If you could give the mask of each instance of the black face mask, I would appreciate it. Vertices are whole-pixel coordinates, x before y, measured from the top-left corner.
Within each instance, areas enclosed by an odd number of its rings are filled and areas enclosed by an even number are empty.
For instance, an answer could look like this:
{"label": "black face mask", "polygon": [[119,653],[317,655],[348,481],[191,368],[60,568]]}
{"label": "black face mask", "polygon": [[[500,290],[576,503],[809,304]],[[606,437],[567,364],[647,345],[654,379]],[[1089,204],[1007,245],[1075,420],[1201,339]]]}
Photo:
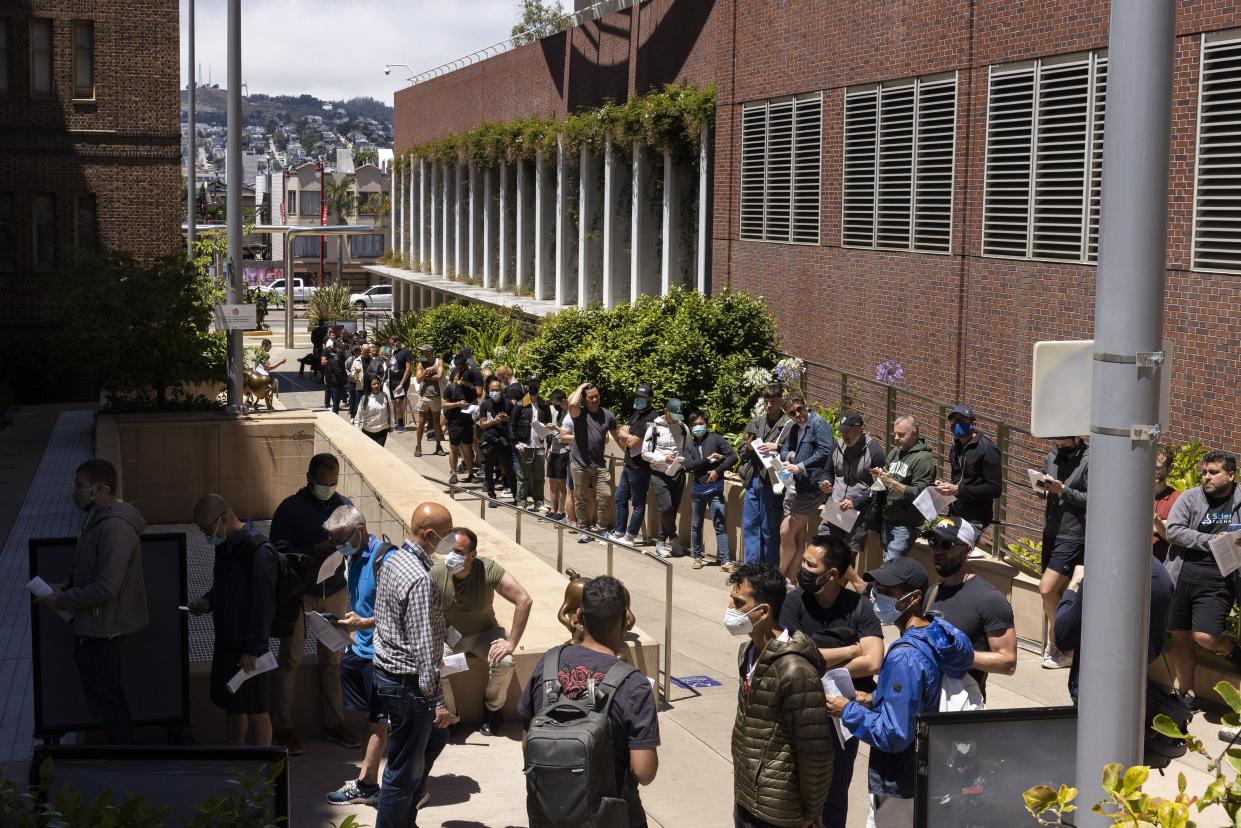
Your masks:
{"label": "black face mask", "polygon": [[825,581],[821,583],[819,578],[823,577],[812,572],[803,567],[799,569],[797,580],[798,585],[806,594],[813,595],[817,594],[823,588]]}
{"label": "black face mask", "polygon": [[1057,446],[1057,457],[1063,459],[1071,455],[1076,449],[1076,445],[1072,445],[1070,446]]}
{"label": "black face mask", "polygon": [[952,577],[963,569],[968,556],[963,556],[959,561],[954,564],[948,563],[942,568],[936,568],[937,573],[943,578]]}

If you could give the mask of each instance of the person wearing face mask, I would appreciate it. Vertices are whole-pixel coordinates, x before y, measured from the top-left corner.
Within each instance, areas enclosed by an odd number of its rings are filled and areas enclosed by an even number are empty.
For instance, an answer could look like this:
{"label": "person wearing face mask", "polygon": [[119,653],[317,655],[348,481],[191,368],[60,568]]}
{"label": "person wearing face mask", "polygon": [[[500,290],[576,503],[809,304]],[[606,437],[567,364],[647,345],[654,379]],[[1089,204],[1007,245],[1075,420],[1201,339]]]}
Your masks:
{"label": "person wearing face mask", "polygon": [[978,686],[982,699],[986,699],[986,680],[988,672],[1012,676],[1017,666],[1016,635],[1012,607],[1000,591],[987,580],[968,570],[967,563],[977,537],[972,524],[958,517],[942,517],[933,522],[923,535],[932,549],[933,565],[940,579],[932,593],[930,610],[965,634],[971,641],[974,654],[970,674]]}
{"label": "person wearing face mask", "polygon": [[[311,458],[306,478],[307,485],[280,503],[273,516],[270,529],[271,542],[287,544],[289,554],[304,556],[312,564],[306,569],[310,575],[304,587],[303,610],[330,613],[341,618],[349,609],[343,560],[323,582],[315,582],[321,565],[337,548],[322,525],[334,510],[352,502],[336,491],[339,474],[339,461],[332,454],[320,453]],[[303,656],[305,640],[305,619],[298,613],[292,635],[281,639],[277,668],[274,675],[271,713],[275,741],[287,747],[291,756],[302,754],[302,746],[294,729],[292,717],[296,678]],[[340,654],[318,644],[318,671],[324,737],[347,748],[361,747],[361,739],[344,728],[339,672]]]}
{"label": "person wearing face mask", "polygon": [[108,744],[132,744],[131,717],[123,686],[122,648],[124,636],[137,632],[148,625],[148,609],[143,573],[140,538],[147,525],[138,510],[116,498],[117,476],[115,468],[106,460],[92,459],[77,467],[70,494],[77,509],[86,512],[74,551],[71,581],[35,602],[55,611],[73,611],[74,656],[87,706],[92,716],[103,724]]}
{"label": "person wearing face mask", "polygon": [[1167,445],[1161,445],[1155,450],[1154,505],[1152,549],[1154,557],[1162,563],[1166,561],[1169,546],[1167,538],[1167,520],[1173,506],[1181,493],[1166,482],[1176,455],[1176,449]]}
{"label": "person wearing face mask", "polygon": [[[842,512],[854,511],[858,516],[850,531],[825,520],[820,523],[819,532],[835,536],[850,546],[857,556],[863,552],[868,539],[871,520],[868,514],[876,493],[872,488],[874,478],[871,470],[882,467],[887,462],[883,447],[864,430],[863,418],[857,412],[845,412],[839,423],[840,438],[834,442],[832,453],[820,476],[820,488],[831,496]],[[864,588],[858,580],[854,580],[855,588]],[[856,572],[850,577],[857,579]]]}
{"label": "person wearing face mask", "polygon": [[785,579],[780,571],[767,564],[744,564],[729,574],[730,596],[723,621],[732,635],[745,638],[738,650],[738,709],[731,739],[734,777],[734,827],[739,828],[805,828],[818,825],[833,773],[833,752],[821,676],[826,666],[815,643],[803,633],[783,630],[778,623],[786,597]]}
{"label": "person wearing face mask", "polygon": [[[549,436],[546,471],[546,479],[549,498],[549,511],[547,517],[552,520],[563,521],[573,512],[573,502],[568,488],[569,480],[569,455],[572,436],[566,441],[565,429],[572,424],[567,412],[567,396],[563,390],[555,389],[549,396],[550,408],[552,419],[548,421],[555,427],[554,433]],[[569,523],[575,522],[571,517]]]}
{"label": "person wearing face mask", "polygon": [[676,523],[684,490],[685,475],[683,469],[686,447],[692,440],[684,421],[683,408],[680,399],[668,397],[662,415],[649,423],[643,442],[642,458],[651,464],[651,482],[660,516],[660,529],[655,552],[662,557],[682,557],[684,552],[680,542]]}
{"label": "person wearing face mask", "polygon": [[[821,534],[811,538],[804,552],[802,566],[798,574],[798,588],[789,593],[781,611],[780,626],[790,632],[800,632],[812,639],[828,669],[839,667],[847,669],[857,690],[874,691],[874,678],[883,659],[883,631],[870,600],[847,587],[848,575],[854,565],[855,555],[849,546],[835,537]],[[845,828],[848,815],[848,794],[859,744],[857,738],[850,738],[843,747],[835,737],[828,737],[834,752],[833,776],[822,814],[823,828]]]}
{"label": "person wearing face mask", "polygon": [[745,562],[780,565],[780,533],[784,488],[763,462],[763,458],[777,452],[791,423],[784,413],[782,403],[783,390],[781,385],[772,384],[764,387],[761,392],[762,411],[747,424],[744,433],[745,444],[742,453],[741,475],[745,490],[743,498],[742,543]]}
{"label": "person wearing face mask", "polygon": [[[513,654],[519,645],[529,618],[533,602],[531,597],[516,579],[492,558],[477,556],[477,535],[468,528],[458,527],[453,529],[445,543],[452,545],[442,561],[432,567],[430,577],[440,597],[446,623],[462,636],[452,648],[454,653],[471,653],[489,666],[485,694],[485,712],[481,733],[486,736],[495,735],[503,719],[503,709],[515,669]],[[494,603],[496,594],[514,605],[512,629],[508,634],[495,618]],[[456,719],[457,713],[450,684],[444,684],[445,704]]]}
{"label": "person wearing face mask", "polygon": [[433,346],[427,343],[420,345],[413,387],[417,389],[416,408],[417,427],[416,436],[415,457],[422,457],[422,441],[424,433],[428,432],[433,435],[435,443],[434,455],[441,456],[445,455],[442,443],[440,424],[442,406],[441,383],[444,371],[442,361],[435,355]]}
{"label": "person wearing face mask", "polygon": [[659,411],[651,406],[653,387],[643,382],[636,389],[633,400],[633,411],[627,424],[618,429],[618,445],[625,450],[624,464],[620,481],[615,494],[616,514],[614,534],[626,545],[635,546],[640,540],[651,478],[651,465],[641,452],[642,442],[650,423],[659,416]]}
{"label": "person wearing face mask", "polygon": [[939,710],[942,677],[963,678],[973,662],[973,649],[966,635],[938,617],[928,617],[923,607],[929,580],[925,569],[913,558],[901,557],[884,562],[881,567],[863,574],[864,580],[874,584],[874,606],[881,623],[895,626],[901,635],[888,650],[880,668],[874,694],[859,690],[854,701],[836,695],[825,700],[830,713],[859,739],[871,746],[868,773],[871,810],[870,823],[878,828],[911,828],[914,823],[914,801],[916,782],[915,728],[917,715]]}
{"label": "person wearing face mask", "polygon": [[388,734],[388,722],[374,688],[374,612],[378,573],[384,558],[396,547],[368,532],[364,515],[353,505],[343,505],[332,512],[324,525],[330,539],[347,563],[348,577],[349,610],[336,624],[353,637],[352,645],[341,655],[340,678],[344,710],[367,712],[368,732],[359,774],[328,795],[327,800],[333,805],[376,804],[379,793],[378,774]]}
{"label": "person wearing face mask", "polygon": [[[452,380],[444,390],[441,406],[444,414],[449,442],[449,457],[451,473],[448,482],[454,485],[458,483],[458,471],[463,470],[467,472],[466,483],[475,481],[474,425],[473,416],[465,411],[478,402],[478,390],[483,382],[481,375],[469,365],[468,359],[462,352],[455,356]],[[458,454],[463,465],[458,467]]]}
{"label": "person wearing face mask", "polygon": [[[1042,539],[1042,575],[1039,586],[1049,630],[1054,627],[1057,606],[1075,567],[1084,563],[1089,455],[1088,443],[1079,437],[1058,437],[1050,439],[1054,447],[1046,456],[1042,468],[1042,477],[1036,488],[1037,495],[1045,499],[1045,518]],[[1056,669],[1067,667],[1072,663],[1072,655],[1062,653],[1050,639],[1044,653],[1043,668]]]}
{"label": "person wearing face mask", "polygon": [[189,602],[188,609],[195,614],[212,613],[214,641],[209,683],[211,702],[224,711],[227,737],[230,744],[265,746],[271,744],[272,726],[268,711],[271,672],[264,672],[247,679],[235,693],[228,690],[227,683],[240,669],[253,670],[258,657],[268,652],[270,631],[276,610],[276,588],[280,563],[272,544],[247,521],[240,520],[228,502],[217,493],[203,495],[194,507],[193,520],[214,550],[212,587],[204,595]]}
{"label": "person wearing face mask", "polygon": [[938,493],[957,498],[949,505],[949,514],[962,517],[974,524],[979,536],[993,520],[994,501],[1000,496],[1001,469],[999,452],[994,443],[977,430],[975,413],[968,405],[957,404],[947,413],[953,440],[949,455],[952,481],[935,480],[935,488]]}
{"label": "person wearing face mask", "polygon": [[779,449],[779,456],[785,462],[784,471],[789,477],[784,498],[784,519],[780,529],[780,568],[791,585],[796,577],[811,522],[816,519],[828,495],[821,487],[825,481],[830,491],[830,475],[824,476],[834,447],[832,429],[829,423],[808,407],[802,396],[791,396],[784,401],[785,411],[791,421]]}
{"label": "person wearing face mask", "polygon": [[687,472],[692,476],[691,493],[692,499],[691,552],[694,559],[693,568],[699,569],[706,565],[702,536],[706,513],[710,512],[716,536],[717,563],[724,569],[731,562],[724,501],[724,475],[737,461],[737,456],[731,445],[720,435],[710,431],[707,417],[703,412],[695,411],[688,416],[692,439],[686,446],[684,465]]}
{"label": "person wearing face mask", "polygon": [[513,472],[513,456],[512,403],[504,397],[501,381],[493,377],[487,384],[487,393],[479,408],[479,425],[481,430],[480,447],[483,453],[485,491],[491,499],[487,506],[495,508],[496,486],[497,478],[504,488],[515,493],[516,486],[512,480]]}
{"label": "person wearing face mask", "polygon": [[516,500],[519,506],[526,507],[529,500],[534,509],[547,509],[545,486],[545,474],[547,462],[548,438],[537,439],[533,433],[533,423],[537,421],[545,427],[553,422],[551,407],[540,397],[541,379],[537,376],[529,376],[525,384],[526,394],[511,410],[513,436],[517,463],[517,477]]}

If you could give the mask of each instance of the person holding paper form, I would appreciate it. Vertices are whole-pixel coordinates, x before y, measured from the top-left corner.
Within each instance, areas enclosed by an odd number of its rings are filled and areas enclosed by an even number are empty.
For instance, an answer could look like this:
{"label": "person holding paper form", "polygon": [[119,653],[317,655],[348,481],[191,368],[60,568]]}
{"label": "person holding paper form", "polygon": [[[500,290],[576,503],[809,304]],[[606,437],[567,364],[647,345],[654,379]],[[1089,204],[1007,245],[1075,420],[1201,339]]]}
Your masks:
{"label": "person holding paper form", "polygon": [[783,389],[779,384],[769,384],[761,390],[762,411],[747,424],[744,433],[745,443],[740,471],[745,490],[743,498],[742,541],[745,563],[767,563],[777,567],[780,562],[780,527],[782,519],[784,493],[782,485],[779,494],[772,486],[778,482],[770,472],[764,459],[776,453],[783,440],[783,433],[790,423],[783,411],[782,399]]}
{"label": "person holding paper form", "polygon": [[[570,417],[573,437],[570,453],[570,463],[574,508],[579,528],[587,530],[597,529],[606,538],[615,525],[615,493],[605,457],[606,441],[609,434],[620,449],[628,448],[621,440],[618,424],[612,412],[602,406],[599,389],[591,382],[584,382],[568,397],[568,413]],[[590,543],[593,539],[589,534],[579,534],[578,543]]]}
{"label": "person holding paper form", "polygon": [[1167,523],[1167,534],[1170,545],[1168,570],[1176,585],[1168,624],[1172,637],[1172,664],[1177,686],[1186,705],[1195,710],[1201,709],[1197,697],[1191,694],[1196,668],[1195,644],[1226,658],[1241,671],[1241,650],[1227,634],[1226,620],[1236,598],[1232,574],[1224,575],[1209,545],[1216,534],[1241,529],[1241,489],[1235,483],[1237,463],[1234,455],[1212,450],[1201,461],[1201,485],[1185,491],[1172,507]]}
{"label": "person holding paper form", "polygon": [[[849,545],[855,554],[861,554],[865,547],[869,534],[868,510],[877,493],[871,488],[875,479],[870,470],[881,467],[887,462],[883,447],[864,430],[863,418],[857,412],[846,412],[839,422],[840,438],[835,441],[828,461],[820,475],[820,485],[831,497],[841,512],[853,512],[858,515],[850,530],[826,521],[819,525],[819,533],[830,534]],[[856,588],[864,588],[859,579],[854,581]],[[858,578],[854,572],[850,578]]]}
{"label": "person holding paper form", "polygon": [[541,378],[533,374],[526,380],[526,394],[512,410],[510,415],[517,460],[517,478],[516,501],[519,506],[526,508],[528,500],[534,509],[547,509],[545,490],[545,470],[549,438],[545,432],[553,421],[552,412],[546,401],[540,397]]}
{"label": "person holding paper form", "polygon": [[917,420],[911,415],[896,417],[893,425],[894,449],[886,458],[886,467],[871,468],[872,476],[885,490],[882,517],[881,542],[884,560],[906,556],[926,518],[914,504],[915,499],[928,487],[934,485],[937,465],[929,445],[921,436]]}
{"label": "person holding paper form", "polygon": [[651,477],[651,464],[642,456],[643,439],[651,422],[659,415],[659,411],[651,406],[653,387],[644,382],[636,388],[633,400],[633,411],[628,422],[618,430],[620,447],[626,451],[621,479],[615,494],[616,514],[614,534],[619,537],[621,543],[631,546],[637,545],[643,533],[642,529]]}
{"label": "person holding paper form", "polygon": [[[1039,496],[1045,499],[1045,519],[1042,538],[1042,575],[1039,586],[1049,629],[1054,627],[1057,607],[1075,567],[1084,564],[1089,456],[1089,446],[1082,438],[1070,436],[1050,438],[1054,447],[1046,456],[1043,464],[1041,485],[1036,490]],[[1058,650],[1053,640],[1049,640],[1042,665],[1046,669],[1057,669],[1071,666],[1072,656]]]}
{"label": "person holding paper form", "polygon": [[489,507],[495,507],[497,478],[504,489],[515,493],[516,485],[513,479],[513,435],[511,425],[511,401],[505,398],[501,380],[494,377],[488,381],[486,395],[479,408],[479,425],[481,429],[479,447],[483,454],[484,468],[484,487],[487,495],[494,500],[488,502]]}
{"label": "person holding paper form", "polygon": [[962,517],[974,524],[979,536],[993,520],[994,501],[1000,496],[1001,469],[999,452],[994,443],[977,430],[975,413],[968,405],[957,404],[948,413],[953,442],[949,454],[951,470],[951,482],[939,480],[935,481],[935,489],[940,494],[957,498],[949,507],[949,514]]}
{"label": "person holding paper form", "polygon": [[35,603],[55,611],[73,611],[74,656],[88,710],[103,726],[108,744],[132,744],[131,717],[123,686],[122,645],[125,636],[138,632],[148,625],[148,608],[143,571],[140,535],[148,525],[136,508],[117,499],[117,472],[107,460],[93,459],[81,464],[76,470],[70,494],[76,507],[86,513],[73,554],[73,573],[69,582],[36,599]]}
{"label": "person holding paper form", "polygon": [[726,508],[724,502],[724,475],[737,461],[736,452],[722,435],[710,431],[708,419],[705,413],[696,410],[688,417],[693,438],[686,446],[685,470],[692,476],[691,493],[692,499],[691,552],[694,558],[693,568],[699,569],[706,565],[703,540],[703,529],[706,513],[710,512],[716,536],[717,559],[722,568],[731,562],[726,521]]}
{"label": "person holding paper form", "polygon": [[476,462],[474,450],[474,418],[465,411],[476,403],[478,390],[484,383],[481,375],[469,366],[468,356],[463,353],[455,355],[451,382],[445,388],[441,405],[446,423],[449,443],[450,476],[447,481],[455,486],[458,482],[459,456],[467,475],[465,482],[473,482]]}
{"label": "person holding paper form", "polygon": [[[841,667],[847,670],[857,690],[874,691],[874,678],[883,659],[883,631],[870,600],[847,588],[848,574],[853,570],[855,558],[853,550],[838,538],[822,534],[812,538],[805,549],[797,587],[786,597],[780,616],[780,626],[787,631],[804,633],[813,640],[827,668]],[[857,738],[851,738],[842,746],[837,739],[830,739],[835,752],[832,779],[822,814],[823,828],[845,828],[848,815],[848,795],[859,744]]]}
{"label": "person holding paper form", "polygon": [[808,407],[802,396],[791,396],[784,401],[785,411],[791,422],[779,448],[779,457],[785,464],[784,469],[791,477],[792,491],[786,490],[783,503],[784,519],[780,529],[780,568],[789,584],[794,584],[811,523],[817,516],[827,497],[820,487],[823,471],[830,459],[833,446],[832,428],[829,423]]}
{"label": "person holding paper form", "polygon": [[245,680],[234,693],[226,686],[239,670],[254,671],[258,658],[269,652],[269,636],[276,609],[276,587],[280,566],[274,546],[248,522],[241,521],[229,503],[220,494],[203,495],[194,507],[194,521],[214,550],[213,578],[210,590],[201,597],[190,601],[188,608],[193,614],[212,613],[214,643],[209,683],[211,702],[224,711],[227,737],[230,744],[268,746],[272,739],[272,725],[269,715],[270,672],[259,673]]}
{"label": "person holding paper form", "polygon": [[567,414],[567,396],[563,390],[554,389],[549,396],[552,418],[549,423],[553,430],[549,436],[546,473],[547,486],[550,497],[548,519],[560,521],[569,518],[570,523],[576,522],[576,517],[573,513],[573,502],[568,490],[569,476],[569,445],[566,441],[566,427],[571,427],[571,422]]}
{"label": "person holding paper form", "polygon": [[683,469],[686,447],[692,439],[685,424],[681,400],[669,396],[666,401],[662,415],[650,422],[643,441],[642,458],[651,465],[651,482],[660,516],[660,529],[655,551],[662,557],[682,557],[684,552],[678,536],[677,519],[684,490],[685,475]]}

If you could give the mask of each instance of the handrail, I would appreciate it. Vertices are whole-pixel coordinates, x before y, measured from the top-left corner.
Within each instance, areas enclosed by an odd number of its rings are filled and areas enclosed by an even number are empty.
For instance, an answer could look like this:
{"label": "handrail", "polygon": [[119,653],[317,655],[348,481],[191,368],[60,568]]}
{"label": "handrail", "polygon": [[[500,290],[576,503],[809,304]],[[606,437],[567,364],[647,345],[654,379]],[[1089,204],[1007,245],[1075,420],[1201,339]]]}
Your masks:
{"label": "handrail", "polygon": [[[502,501],[487,494],[439,479],[423,475],[430,482],[446,488],[453,496],[462,495],[479,500],[480,518],[486,521],[488,504],[503,507],[516,513],[515,542],[521,544],[521,523],[523,514],[541,522],[554,523],[557,531],[557,572],[564,573],[564,533],[567,528],[590,537],[607,545],[607,575],[613,576],[615,543],[612,537],[576,527],[570,527],[563,522],[549,519],[542,513]],[[653,560],[665,568],[665,607],[662,680],[659,686],[661,701],[669,703],[671,682],[673,567],[671,562],[649,551],[621,544],[622,547],[644,558]]]}

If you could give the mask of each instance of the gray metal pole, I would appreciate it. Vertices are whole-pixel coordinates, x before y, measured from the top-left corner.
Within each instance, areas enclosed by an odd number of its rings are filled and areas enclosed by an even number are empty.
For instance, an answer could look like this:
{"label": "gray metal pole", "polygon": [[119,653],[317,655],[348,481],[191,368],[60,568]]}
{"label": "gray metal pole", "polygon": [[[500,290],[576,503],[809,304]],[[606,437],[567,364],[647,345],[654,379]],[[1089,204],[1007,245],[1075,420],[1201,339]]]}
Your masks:
{"label": "gray metal pole", "polygon": [[188,0],[188,45],[187,49],[189,84],[188,91],[187,154],[187,255],[193,259],[196,230],[196,82],[195,69],[195,0]]}
{"label": "gray metal pole", "polygon": [[[227,81],[228,87],[227,110],[226,182],[227,190],[227,254],[229,279],[228,302],[239,303],[243,294],[244,271],[242,239],[243,223],[241,138],[242,134],[241,75],[241,0],[229,0],[227,10]],[[229,373],[228,380],[228,411],[240,414],[242,402],[243,335],[241,331],[233,330],[228,332]]]}
{"label": "gray metal pole", "polygon": [[[1144,429],[1134,439],[1133,428],[1157,425],[1159,413],[1159,371],[1137,355],[1158,353],[1162,346],[1171,90],[1176,0],[1125,0],[1112,3],[1099,265],[1097,272],[1091,442],[1090,520],[1087,527],[1085,596],[1076,755],[1077,783],[1083,804],[1098,800],[1101,769],[1111,761],[1131,765],[1141,763],[1149,608],[1149,571],[1154,436]],[[1105,826],[1110,821],[1084,807],[1078,811],[1080,826]]]}

